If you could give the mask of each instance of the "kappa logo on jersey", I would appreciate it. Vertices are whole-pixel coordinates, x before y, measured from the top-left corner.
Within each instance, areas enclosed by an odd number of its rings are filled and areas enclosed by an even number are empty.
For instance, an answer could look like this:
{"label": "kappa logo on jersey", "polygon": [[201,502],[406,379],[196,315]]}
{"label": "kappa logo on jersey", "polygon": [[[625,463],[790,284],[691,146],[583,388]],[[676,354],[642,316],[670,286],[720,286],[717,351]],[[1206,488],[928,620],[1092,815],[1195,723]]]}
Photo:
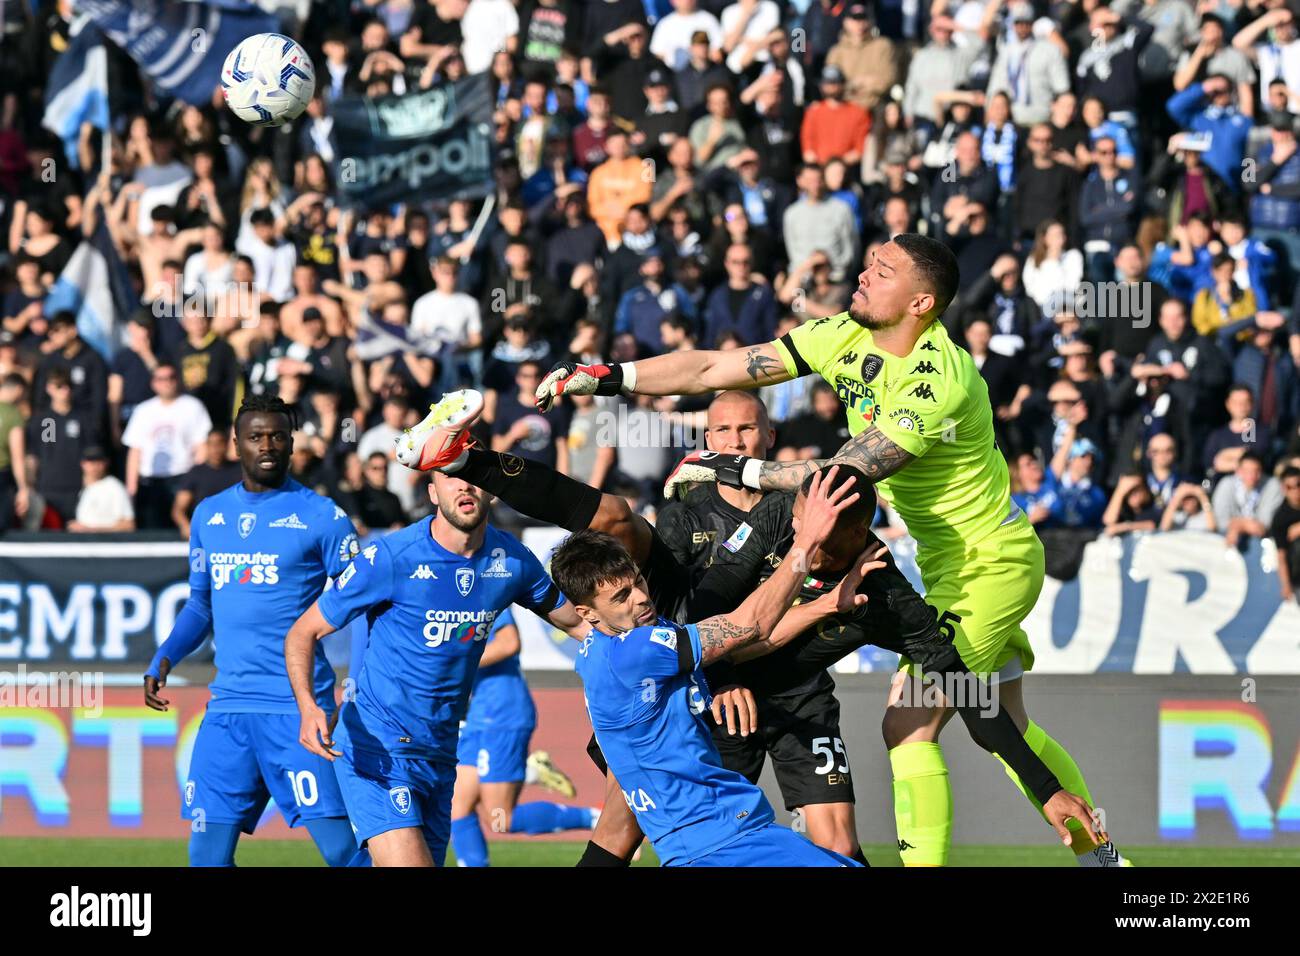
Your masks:
{"label": "kappa logo on jersey", "polygon": [[335,504],[334,513],[334,520],[345,519],[347,516],[345,511],[339,506]]}
{"label": "kappa logo on jersey", "polygon": [[428,565],[423,563],[418,565],[410,575],[408,580],[438,580],[437,575],[430,569]]}
{"label": "kappa logo on jersey", "polygon": [[409,788],[406,786],[399,786],[390,789],[389,794],[392,805],[401,815],[408,815],[411,808],[411,797]]}
{"label": "kappa logo on jersey", "polygon": [[279,582],[278,573],[278,554],[218,552],[209,554],[210,576],[214,590],[219,590],[229,584],[275,585]]}
{"label": "kappa logo on jersey", "polygon": [[484,640],[488,637],[498,612],[488,610],[464,611],[427,610],[425,616],[427,622],[423,630],[423,636],[428,647],[435,648],[445,643],[456,641],[463,643]]}
{"label": "kappa logo on jersey", "polygon": [[455,574],[455,581],[458,590],[463,597],[467,597],[470,593],[475,583],[475,571],[471,568],[459,568]]}
{"label": "kappa logo on jersey", "polygon": [[885,361],[883,357],[877,354],[872,353],[867,355],[863,360],[861,368],[861,376],[864,382],[869,384],[879,373],[884,367]]}
{"label": "kappa logo on jersey", "polygon": [[225,524],[224,514],[221,512],[215,512],[206,523],[209,526],[215,526],[217,525],[224,526]]}
{"label": "kappa logo on jersey", "polygon": [[922,360],[912,369],[912,374],[938,374],[938,369],[929,360]]}
{"label": "kappa logo on jersey", "polygon": [[359,552],[359,548],[356,533],[348,533],[340,542],[338,554],[341,562],[348,562],[355,558]]}
{"label": "kappa logo on jersey", "polygon": [[377,552],[377,545],[371,545],[362,551],[362,556],[364,556],[373,567],[375,560]]}
{"label": "kappa logo on jersey", "polygon": [[927,383],[918,383],[918,385],[908,394],[915,397],[930,401],[935,401],[935,396],[932,387]]}
{"label": "kappa logo on jersey", "polygon": [[908,431],[915,431],[924,435],[924,423],[916,412],[907,408],[900,408],[889,413],[889,418],[901,429]]}
{"label": "kappa logo on jersey", "polygon": [[850,350],[839,359],[840,364],[851,365],[857,361],[858,355],[856,352]]}
{"label": "kappa logo on jersey", "polygon": [[195,794],[195,785],[194,781],[190,780],[185,783],[184,797],[187,808],[188,807],[193,805]]}
{"label": "kappa logo on jersey", "polygon": [[238,532],[242,538],[247,538],[252,532],[256,524],[256,513],[241,513],[238,522]]}
{"label": "kappa logo on jersey", "polygon": [[742,522],[733,533],[722,545],[722,547],[735,554],[744,544],[752,532],[752,527],[746,522]]}
{"label": "kappa logo on jersey", "polygon": [[920,345],[920,350],[932,351],[936,352],[940,350],[930,341],[928,340]]}
{"label": "kappa logo on jersey", "polygon": [[307,530],[308,526],[299,519],[296,513],[291,513],[290,515],[273,521],[269,524],[269,528],[287,528],[299,530]]}

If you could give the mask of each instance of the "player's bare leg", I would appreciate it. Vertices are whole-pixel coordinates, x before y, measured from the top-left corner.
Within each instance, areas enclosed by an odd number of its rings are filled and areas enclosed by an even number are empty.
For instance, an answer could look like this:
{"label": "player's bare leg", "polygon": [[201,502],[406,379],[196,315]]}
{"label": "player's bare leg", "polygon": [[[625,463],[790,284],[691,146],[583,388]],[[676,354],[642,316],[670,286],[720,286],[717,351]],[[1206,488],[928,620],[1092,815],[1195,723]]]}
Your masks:
{"label": "player's bare leg", "polygon": [[605,802],[590,841],[619,859],[629,861],[645,838],[637,823],[633,811],[628,807],[619,784],[612,774],[606,774]]}
{"label": "player's bare leg", "polygon": [[374,867],[432,867],[436,866],[427,842],[420,828],[412,827],[404,827],[373,836],[367,841]]}
{"label": "player's bare leg", "polygon": [[861,847],[856,831],[854,804],[846,802],[824,804],[811,804],[800,808],[804,819],[807,837],[817,845],[851,859],[859,857]]}
{"label": "player's bare leg", "polygon": [[523,781],[480,783],[480,794],[478,804],[479,817],[486,831],[496,834],[510,833],[513,814],[523,787]]}

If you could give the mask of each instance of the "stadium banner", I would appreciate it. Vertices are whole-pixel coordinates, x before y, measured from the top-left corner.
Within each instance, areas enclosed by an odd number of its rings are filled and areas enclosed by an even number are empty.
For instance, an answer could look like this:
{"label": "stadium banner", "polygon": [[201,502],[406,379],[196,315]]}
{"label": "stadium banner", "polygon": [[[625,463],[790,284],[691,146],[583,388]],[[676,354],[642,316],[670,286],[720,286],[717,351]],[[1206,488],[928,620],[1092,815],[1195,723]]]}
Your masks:
{"label": "stadium banner", "polygon": [[492,95],[487,74],[479,74],[462,80],[404,94],[380,97],[344,96],[332,103],[335,179],[341,201],[346,206],[375,207],[395,203],[457,198],[480,198],[491,191],[493,182],[493,156]]}
{"label": "stadium banner", "polygon": [[[1293,678],[1091,675],[1085,677],[1034,676],[1026,686],[1027,707],[1037,723],[1068,747],[1082,769],[1107,826],[1120,847],[1300,847],[1300,680]],[[185,863],[184,842],[201,817],[182,805],[190,757],[209,694],[204,687],[168,687],[169,711],[145,708],[139,687],[102,687],[75,674],[23,675],[0,669],[0,837],[171,837],[177,866]],[[1054,838],[1030,803],[1018,795],[1000,764],[973,744],[956,720],[942,738],[955,794],[954,843],[1051,847]],[[879,731],[889,677],[880,673],[837,677],[842,732],[853,771],[859,833],[865,842],[892,845],[895,839],[889,764]],[[553,675],[533,689],[540,721],[530,747],[545,750],[575,780],[573,805],[599,805],[603,799],[603,780],[584,752],[590,729],[576,675]],[[305,838],[304,830],[289,831],[273,803],[267,803],[256,836]],[[790,824],[769,764],[761,779],[781,823]]]}
{"label": "stadium banner", "polygon": [[46,87],[42,125],[59,136],[64,145],[66,157],[73,168],[80,168],[78,142],[82,123],[90,122],[96,129],[105,130],[110,124],[107,54],[101,32],[89,18],[77,17],[70,26],[70,43],[54,63]]}
{"label": "stadium banner", "polygon": [[[1079,577],[1067,583],[1048,577],[1035,609],[1024,624],[1035,653],[1034,674],[1104,673],[1169,674],[1300,674],[1300,605],[1281,600],[1276,569],[1277,553],[1272,543],[1253,540],[1244,551],[1226,548],[1223,537],[1205,532],[1180,531],[1099,539],[1086,546]],[[516,615],[523,642],[523,666],[528,669],[572,669],[578,645],[559,630],[526,611]],[[868,646],[837,664],[839,674],[895,670],[897,655]],[[907,536],[887,542],[902,571],[922,593],[914,540]],[[550,528],[526,529],[522,540],[545,562],[566,533]]]}
{"label": "stadium banner", "polygon": [[279,30],[279,19],[258,8],[244,3],[180,2],[173,0],[82,0],[76,4],[76,13],[88,15],[110,40],[123,49],[165,96],[173,96],[196,106],[210,106],[220,82],[221,67],[230,51],[248,36]]}

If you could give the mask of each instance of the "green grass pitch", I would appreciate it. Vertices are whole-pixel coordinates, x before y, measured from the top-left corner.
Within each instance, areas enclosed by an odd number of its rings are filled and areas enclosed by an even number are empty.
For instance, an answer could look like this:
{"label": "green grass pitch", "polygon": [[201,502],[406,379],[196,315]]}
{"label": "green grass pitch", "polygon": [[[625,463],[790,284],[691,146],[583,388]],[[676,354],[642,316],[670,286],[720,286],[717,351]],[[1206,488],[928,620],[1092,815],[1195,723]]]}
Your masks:
{"label": "green grass pitch", "polygon": [[[186,866],[186,842],[166,839],[0,838],[0,866],[94,867],[99,866]],[[1139,866],[1206,867],[1262,866],[1300,867],[1300,849],[1176,847],[1125,847],[1124,852]],[[951,864],[957,866],[1073,866],[1066,850],[1052,847],[960,846],[953,848]],[[510,841],[489,844],[494,866],[572,867],[582,853],[584,842]],[[309,841],[241,839],[236,859],[240,866],[320,866],[322,862]],[[896,867],[901,865],[894,847],[881,844],[863,846],[873,866]],[[654,852],[647,846],[636,866],[656,866]],[[455,859],[449,852],[449,864]]]}

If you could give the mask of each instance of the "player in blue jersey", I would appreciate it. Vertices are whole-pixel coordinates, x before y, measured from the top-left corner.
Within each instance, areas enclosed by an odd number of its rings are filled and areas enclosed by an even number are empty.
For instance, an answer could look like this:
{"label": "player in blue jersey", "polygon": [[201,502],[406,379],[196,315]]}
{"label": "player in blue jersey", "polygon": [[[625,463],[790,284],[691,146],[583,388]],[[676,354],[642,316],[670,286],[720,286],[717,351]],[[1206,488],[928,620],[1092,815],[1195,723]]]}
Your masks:
{"label": "player in blue jersey", "polygon": [[[201,502],[193,515],[190,538],[190,594],[165,643],[158,649],[144,679],[146,705],[164,711],[170,703],[159,695],[171,668],[200,646],[210,628],[214,635],[216,673],[207,709],[195,741],[183,797],[182,817],[191,821],[190,861],[193,866],[232,866],[239,833],[251,833],[271,796],[291,828],[304,824],[329,865],[344,865],[358,855],[335,774],[328,762],[297,747],[298,711],[283,665],[283,640],[290,627],[322,592],[328,578],[341,572],[357,551],[356,532],[342,509],[287,476],[292,448],[292,411],[279,399],[257,396],[243,402],[235,419],[235,435],[243,476],[239,483]],[[309,692],[324,712],[334,711],[334,673],[319,647],[309,661]]]}
{"label": "player in blue jersey", "polygon": [[[745,645],[768,640],[803,584],[808,559],[833,531],[837,515],[859,500],[851,479],[835,485],[835,470],[815,477],[804,501],[793,517],[795,559],[786,561],[734,611],[683,627],[659,615],[644,576],[626,549],[613,536],[593,531],[576,531],[555,552],[550,563],[556,583],[594,630],[583,642],[575,667],[584,684],[585,701],[600,748],[642,832],[650,839],[664,865],[729,866],[861,866],[855,861],[818,846],[775,822],[773,810],[761,789],[737,772],[725,769],[704,715],[710,701],[702,667]],[[817,620],[863,604],[867,598],[854,592],[865,574],[885,564],[863,555],[837,587],[806,605]]]}
{"label": "player in blue jersey", "polygon": [[[375,866],[441,866],[449,838],[458,733],[484,647],[496,618],[514,602],[575,633],[585,632],[580,618],[549,578],[538,559],[515,538],[486,524],[490,496],[462,479],[438,473],[429,487],[436,514],[367,546],[292,627],[284,643],[284,662],[302,716],[298,740],[310,752],[334,763],[358,845],[369,848]],[[312,661],[320,639],[364,613],[369,617],[370,638],[352,699],[343,704],[336,728],[312,689]]]}
{"label": "player in blue jersey", "polygon": [[483,826],[496,833],[544,834],[572,829],[592,830],[600,810],[545,801],[517,802],[525,782],[538,783],[574,797],[573,782],[553,765],[544,750],[529,754],[528,747],[537,722],[536,709],[520,666],[521,641],[510,609],[499,615],[489,636],[474,681],[468,712],[460,731],[455,786],[452,805],[451,840],[459,866],[488,867],[489,857]]}

